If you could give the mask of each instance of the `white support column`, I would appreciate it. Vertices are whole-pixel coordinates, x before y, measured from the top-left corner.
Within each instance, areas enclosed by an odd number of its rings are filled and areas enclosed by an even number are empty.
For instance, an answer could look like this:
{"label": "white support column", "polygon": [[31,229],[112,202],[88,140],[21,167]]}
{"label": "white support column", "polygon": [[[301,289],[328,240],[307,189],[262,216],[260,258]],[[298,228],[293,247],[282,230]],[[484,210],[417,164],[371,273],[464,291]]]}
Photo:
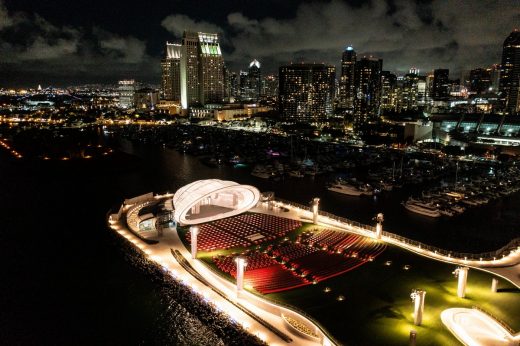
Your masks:
{"label": "white support column", "polygon": [[424,304],[426,291],[418,289],[419,290],[413,290],[411,296],[412,299],[414,303],[414,324],[417,325],[421,325],[422,323],[423,314],[424,310]]}
{"label": "white support column", "polygon": [[312,201],[313,222],[315,224],[319,223],[318,222],[319,209],[319,205],[320,199],[318,198],[314,198]]}
{"label": "white support column", "polygon": [[199,232],[199,228],[196,226],[190,226],[191,242],[191,249],[192,259],[196,259],[197,255],[197,237]]}
{"label": "white support column", "polygon": [[243,290],[244,276],[244,269],[247,265],[247,263],[246,258],[240,256],[235,259],[237,266],[237,275],[236,279],[237,289],[237,297],[241,291]]}
{"label": "white support column", "polygon": [[384,216],[382,213],[378,213],[376,217],[377,224],[376,225],[376,237],[377,239],[381,239],[382,235],[383,227]]}
{"label": "white support column", "polygon": [[455,271],[455,275],[458,276],[458,280],[457,295],[460,298],[464,298],[467,284],[468,270],[470,269],[467,267],[458,267]]}
{"label": "white support column", "polygon": [[498,286],[498,279],[494,278],[492,278],[491,291],[495,293],[497,292]]}

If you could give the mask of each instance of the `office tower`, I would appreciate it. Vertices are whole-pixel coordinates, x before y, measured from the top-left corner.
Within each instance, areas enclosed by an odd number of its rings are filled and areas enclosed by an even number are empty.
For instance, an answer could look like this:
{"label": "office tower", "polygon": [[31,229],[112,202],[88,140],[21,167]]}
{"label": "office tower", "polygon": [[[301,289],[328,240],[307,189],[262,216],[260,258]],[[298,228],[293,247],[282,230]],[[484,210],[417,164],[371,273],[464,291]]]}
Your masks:
{"label": "office tower", "polygon": [[199,91],[199,72],[198,49],[198,34],[191,32],[184,32],[182,40],[182,47],[181,62],[180,66],[181,70],[181,104],[183,109],[187,109],[190,106],[200,104]]}
{"label": "office tower", "polygon": [[449,97],[449,88],[450,84],[449,77],[449,69],[435,69],[434,74],[432,88],[432,99],[435,101],[447,101]]}
{"label": "office tower", "polygon": [[509,114],[515,114],[520,113],[519,87],[520,81],[520,31],[516,29],[505,39],[503,44],[502,59],[500,74],[499,91],[503,110]]}
{"label": "office tower", "polygon": [[347,46],[345,50],[342,55],[341,71],[341,75],[339,85],[339,103],[340,107],[346,109],[353,110],[355,94],[355,88],[354,79],[355,73],[356,53],[352,46]]}
{"label": "office tower", "polygon": [[239,94],[241,99],[243,100],[247,99],[248,95],[248,72],[246,71],[242,71],[242,69],[239,73]]}
{"label": "office tower", "polygon": [[432,104],[433,98],[433,83],[434,77],[433,73],[430,72],[426,77],[426,105],[429,106]]}
{"label": "office tower", "polygon": [[267,75],[263,80],[263,90],[261,94],[265,96],[270,98],[277,97],[278,95],[278,76],[274,75]]}
{"label": "office tower", "polygon": [[396,111],[397,109],[398,96],[397,83],[397,79],[396,75],[391,73],[388,71],[381,71],[381,109],[383,110]]}
{"label": "office tower", "polygon": [[261,70],[261,66],[258,60],[254,59],[249,65],[248,74],[248,82],[249,94],[250,92],[249,98],[256,101],[259,100],[261,92],[262,83]]}
{"label": "office tower", "polygon": [[335,77],[335,67],[330,65],[301,63],[282,66],[279,69],[279,107],[281,116],[289,121],[314,122],[324,121],[332,114],[334,93]]}
{"label": "office tower", "polygon": [[126,109],[134,107],[135,103],[134,99],[135,95],[136,85],[135,80],[121,80],[118,84],[119,102],[119,106]]}
{"label": "office tower", "polygon": [[418,76],[417,89],[417,106],[420,107],[424,107],[427,103],[427,81],[425,76]]}
{"label": "office tower", "polygon": [[470,91],[476,94],[480,95],[480,94],[488,92],[491,85],[491,71],[487,69],[482,68],[478,68],[470,71],[469,78],[469,83]]}
{"label": "office tower", "polygon": [[182,45],[170,43],[166,42],[166,53],[164,58],[161,62],[162,73],[161,86],[161,95],[162,99],[172,101],[180,101],[181,92],[180,75],[180,66]]}
{"label": "office tower", "polygon": [[230,92],[230,96],[234,98],[238,97],[239,95],[239,80],[238,76],[236,72],[230,72],[229,74]]}
{"label": "office tower", "polygon": [[198,44],[199,82],[199,102],[203,104],[212,103],[222,103],[224,98],[224,62],[217,34],[205,33],[198,32]]}
{"label": "office tower", "polygon": [[418,106],[418,90],[419,78],[417,74],[409,73],[404,76],[402,83],[402,89],[400,101],[400,109],[405,110],[416,110]]}
{"label": "office tower", "polygon": [[500,64],[492,64],[488,69],[490,72],[491,88],[492,92],[493,92],[497,93],[499,89],[500,71]]}
{"label": "office tower", "polygon": [[371,57],[364,57],[361,59],[356,61],[355,66],[355,72],[354,79],[355,89],[354,112],[357,122],[363,122],[377,116],[379,110],[381,90],[381,82],[382,60]]}

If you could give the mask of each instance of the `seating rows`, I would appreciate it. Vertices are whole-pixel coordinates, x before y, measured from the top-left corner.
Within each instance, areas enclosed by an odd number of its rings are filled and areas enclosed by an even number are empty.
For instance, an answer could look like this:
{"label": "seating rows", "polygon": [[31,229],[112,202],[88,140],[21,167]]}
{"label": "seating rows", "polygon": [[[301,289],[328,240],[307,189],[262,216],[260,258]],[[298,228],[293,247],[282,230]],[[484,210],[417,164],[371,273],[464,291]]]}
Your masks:
{"label": "seating rows", "polygon": [[280,247],[272,249],[272,255],[277,257],[281,257],[282,260],[286,262],[305,256],[313,252],[320,251],[316,248],[296,243],[289,243]]}
{"label": "seating rows", "polygon": [[365,263],[365,261],[353,257],[347,258],[338,254],[333,254],[322,251],[318,251],[291,261],[292,266],[301,270],[303,274],[312,276],[315,281],[319,282],[324,280],[347,272]]}
{"label": "seating rows", "polygon": [[[206,251],[210,251],[218,249],[226,249],[234,247],[243,246],[249,246],[252,244],[250,242],[244,239],[224,231],[210,224],[204,224],[199,226],[199,233],[197,237],[197,246],[199,250]],[[190,232],[187,232],[186,235],[188,242],[191,242],[191,236]]]}
{"label": "seating rows", "polygon": [[288,270],[283,268],[279,263],[268,267],[252,270],[248,270],[245,272],[244,285],[256,288],[254,289],[263,294],[273,293],[292,289],[310,284],[310,282]]}
{"label": "seating rows", "polygon": [[300,221],[279,217],[271,215],[261,214],[243,214],[236,217],[236,219],[242,222],[256,227],[260,229],[262,233],[268,236],[274,235],[280,237],[297,228],[302,226]]}
{"label": "seating rows", "polygon": [[[247,263],[246,270],[248,271],[270,266],[278,264],[276,261],[265,254],[260,252],[255,252],[247,255]],[[236,265],[234,256],[217,256],[212,259],[218,267],[223,271],[229,273],[233,276],[237,275],[236,274]]]}

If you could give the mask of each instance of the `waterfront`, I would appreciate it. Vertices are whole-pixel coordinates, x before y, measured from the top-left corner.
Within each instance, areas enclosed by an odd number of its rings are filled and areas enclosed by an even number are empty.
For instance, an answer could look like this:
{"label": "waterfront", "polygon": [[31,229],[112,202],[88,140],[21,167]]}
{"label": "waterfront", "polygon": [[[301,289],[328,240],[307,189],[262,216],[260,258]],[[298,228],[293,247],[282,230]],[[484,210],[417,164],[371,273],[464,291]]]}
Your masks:
{"label": "waterfront", "polygon": [[[208,178],[223,178],[257,186],[263,191],[275,191],[277,196],[303,203],[319,195],[322,199],[322,209],[369,224],[376,212],[385,211],[385,228],[390,231],[442,247],[452,247],[457,250],[488,251],[500,247],[519,233],[513,226],[518,223],[519,195],[514,195],[451,219],[434,221],[407,214],[400,204],[400,192],[393,193],[381,202],[370,198],[355,198],[327,192],[317,177],[318,185],[311,177],[275,182],[252,177],[249,170],[224,166],[215,168],[206,167],[198,158],[156,145],[133,143],[123,140],[121,149],[138,157],[118,166],[94,161],[80,163],[50,162],[14,162],[2,154],[0,176],[2,183],[1,214],[4,221],[0,235],[3,261],[2,275],[11,279],[2,281],[2,306],[0,339],[25,344],[115,344],[184,343],[218,343],[218,335],[190,314],[173,298],[168,296],[161,281],[132,256],[128,257],[120,242],[111,237],[104,224],[106,211],[124,198],[152,191],[172,191],[194,180]],[[457,249],[457,241],[466,245]]]}

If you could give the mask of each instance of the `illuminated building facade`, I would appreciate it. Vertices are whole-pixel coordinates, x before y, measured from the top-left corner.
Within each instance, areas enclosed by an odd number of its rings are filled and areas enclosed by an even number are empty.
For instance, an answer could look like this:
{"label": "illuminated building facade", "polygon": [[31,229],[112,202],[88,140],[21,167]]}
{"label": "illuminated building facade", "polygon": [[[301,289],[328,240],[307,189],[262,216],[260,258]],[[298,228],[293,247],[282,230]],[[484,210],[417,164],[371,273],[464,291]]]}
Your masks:
{"label": "illuminated building facade", "polygon": [[506,38],[503,44],[502,60],[500,74],[499,90],[504,111],[511,115],[520,113],[520,100],[519,96],[520,76],[520,31],[516,29]]}
{"label": "illuminated building facade", "polygon": [[118,84],[119,102],[119,106],[126,109],[129,108],[133,108],[135,105],[135,96],[136,84],[135,80],[121,80]]}
{"label": "illuminated building facade", "polygon": [[356,53],[352,46],[348,46],[345,50],[342,55],[341,70],[341,75],[339,85],[339,101],[340,107],[352,111],[354,106],[355,90],[354,78],[355,74]]}
{"label": "illuminated building facade", "polygon": [[261,65],[258,60],[254,59],[249,65],[248,74],[247,76],[249,93],[249,98],[256,101],[259,100],[261,94],[262,80],[261,69]]}
{"label": "illuminated building facade", "polygon": [[382,71],[381,76],[381,110],[385,110],[396,111],[398,106],[399,93],[399,89],[397,87],[397,79],[396,75],[387,71]]}
{"label": "illuminated building facade", "polygon": [[224,62],[217,34],[205,33],[198,32],[198,54],[199,74],[198,78],[199,94],[199,102],[203,104],[212,103],[222,103],[224,96]]}
{"label": "illuminated building facade", "polygon": [[372,117],[376,117],[378,114],[380,104],[381,90],[382,59],[378,59],[371,57],[364,57],[361,59],[356,61],[355,66],[354,84],[356,92],[354,102],[354,113],[358,122],[363,122]]}
{"label": "illuminated building facade", "polygon": [[332,114],[335,85],[335,67],[323,64],[310,64],[303,63],[283,66],[279,67],[279,108],[281,116],[289,121],[314,122],[324,121]]}
{"label": "illuminated building facade", "polygon": [[182,42],[181,65],[180,64],[181,72],[181,104],[183,109],[187,109],[190,105],[196,105],[200,103],[199,94],[199,73],[198,50],[198,33],[184,32]]}
{"label": "illuminated building facade", "polygon": [[161,95],[162,99],[170,101],[180,101],[181,94],[180,71],[180,66],[182,46],[178,44],[167,43],[166,44],[166,51],[165,58],[161,62],[162,75],[161,82]]}

